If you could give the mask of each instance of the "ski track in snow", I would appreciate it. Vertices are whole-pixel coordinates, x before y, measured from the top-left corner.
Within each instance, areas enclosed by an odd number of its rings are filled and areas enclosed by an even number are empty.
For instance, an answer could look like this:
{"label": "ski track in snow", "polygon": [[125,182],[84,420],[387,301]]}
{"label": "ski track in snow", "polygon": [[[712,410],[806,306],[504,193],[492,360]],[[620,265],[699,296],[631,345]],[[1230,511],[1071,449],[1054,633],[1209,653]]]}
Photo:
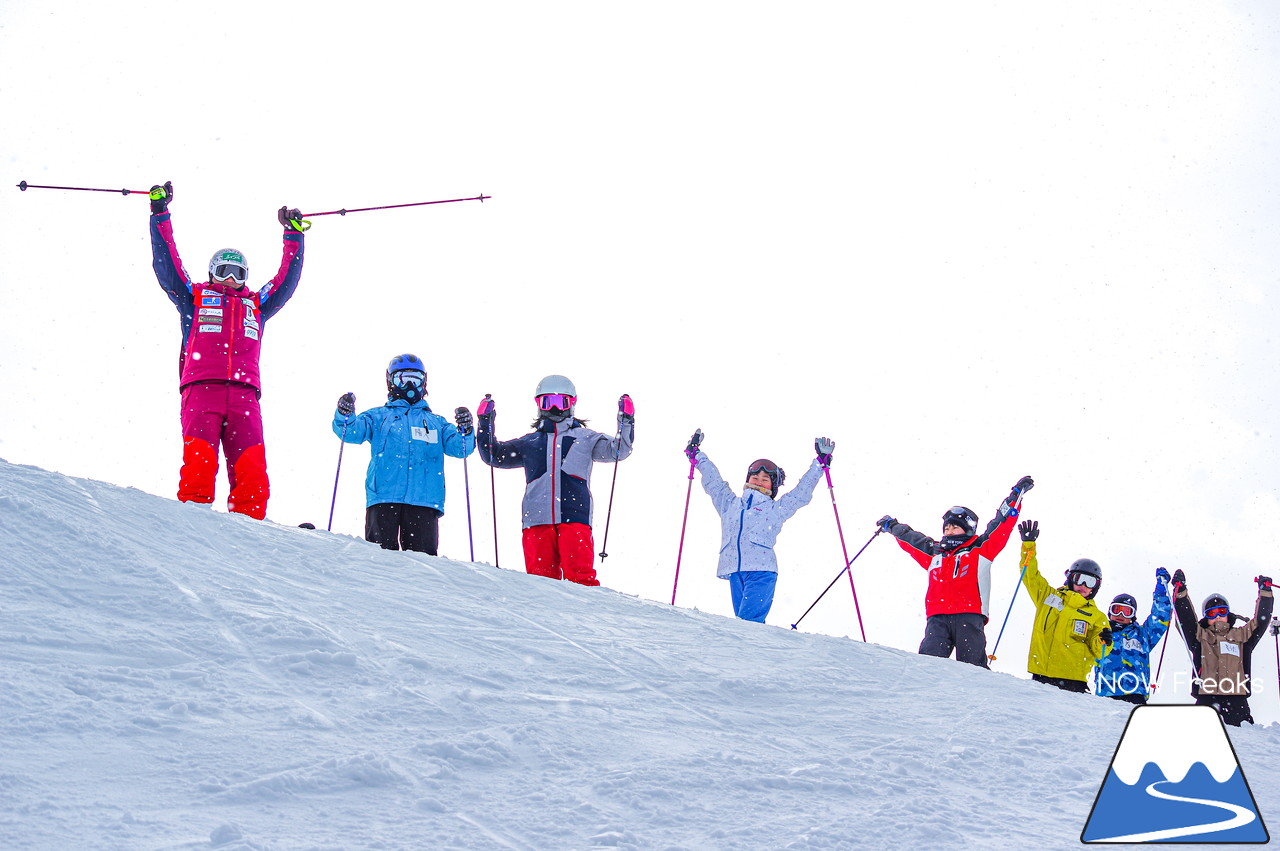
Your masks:
{"label": "ski track in snow", "polygon": [[[1127,707],[900,650],[733,620],[491,567],[384,550],[349,537],[260,523],[124,489],[0,462],[0,539],[8,567],[0,577],[0,650],[6,685],[0,692],[0,832],[6,848],[254,849],[411,848],[490,849],[839,849],[869,847],[1074,847],[1128,714]],[[1280,811],[1280,727],[1231,734],[1263,811]]]}

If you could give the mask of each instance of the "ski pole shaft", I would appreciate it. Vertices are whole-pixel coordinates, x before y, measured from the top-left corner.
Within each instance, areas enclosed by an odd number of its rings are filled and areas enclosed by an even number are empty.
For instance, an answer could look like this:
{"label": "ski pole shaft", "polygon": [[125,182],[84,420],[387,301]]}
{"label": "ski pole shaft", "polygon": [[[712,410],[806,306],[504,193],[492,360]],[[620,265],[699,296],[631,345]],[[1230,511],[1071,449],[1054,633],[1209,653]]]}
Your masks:
{"label": "ski pole shaft", "polygon": [[988,658],[991,662],[997,660],[996,652],[1011,613],[1013,606],[1016,601],[1018,588],[1021,584],[1027,568],[1027,563],[1024,557],[1021,573],[1010,603],[996,641]]}
{"label": "ski pole shaft", "polygon": [[337,215],[344,216],[351,213],[428,205],[462,202],[467,201],[483,201],[493,197],[481,194],[472,197],[389,205],[375,206],[363,208],[343,209],[322,212],[304,213],[302,217],[313,217],[329,215]]}
{"label": "ski pole shaft", "polygon": [[1278,694],[1280,694],[1280,617],[1273,616],[1271,627],[1271,631],[1276,643],[1277,670],[1278,686]]}
{"label": "ski pole shaft", "polygon": [[463,460],[464,472],[464,484],[467,515],[468,535],[470,559],[473,563],[475,561],[474,542],[473,534],[471,502],[469,482],[469,470],[467,460],[464,456]]}
{"label": "ski pole shaft", "polygon": [[[490,462],[491,496],[491,511],[493,526],[494,554],[494,567],[500,567],[496,501],[496,480],[494,468]],[[487,440],[489,454],[489,462],[493,461],[493,424],[491,419],[488,429]],[[491,400],[491,394],[485,393],[485,401]]]}
{"label": "ski pole shaft", "polygon": [[827,587],[799,618],[790,626],[793,630],[797,629],[798,625],[836,583],[847,569],[848,571],[852,564],[870,545],[874,539],[884,530],[878,529],[868,540],[863,546],[846,564]]}
{"label": "ski pole shaft", "polygon": [[671,601],[671,605],[675,604],[677,589],[686,530],[688,513],[694,476],[694,472],[696,468],[696,461],[691,460],[690,468],[688,477],[689,481],[687,491],[682,522],[675,576]]}
{"label": "ski pole shaft", "polygon": [[334,512],[336,504],[336,500],[342,460],[343,451],[345,447],[345,437],[349,423],[349,417],[344,416],[344,422],[343,431],[340,441],[340,448],[335,476],[335,481],[331,506],[327,528],[327,531],[331,531]]}
{"label": "ski pole shaft", "polygon": [[602,559],[607,558],[607,541],[610,527],[612,508],[617,477],[618,465],[615,461],[611,485],[610,495],[607,512],[605,529],[602,544],[602,549],[599,555]]}
{"label": "ski pole shaft", "polygon": [[1151,680],[1149,692],[1153,694],[1158,687],[1158,682],[1162,668],[1166,648],[1167,650],[1168,636],[1171,629],[1167,627],[1161,643],[1161,652],[1158,661],[1155,677]]}
{"label": "ski pole shaft", "polygon": [[48,189],[78,191],[105,192],[124,195],[133,194],[149,194],[149,190],[108,189],[102,188],[75,187],[67,186],[37,185],[28,183],[24,180],[16,185],[22,192],[28,189]]}
{"label": "ski pole shaft", "polygon": [[[829,466],[823,464],[823,468],[831,500],[844,560],[846,565],[850,563],[833,486]],[[860,607],[851,569],[848,573],[849,580],[862,640],[866,642],[865,630],[860,611]]]}
{"label": "ski pole shaft", "polygon": [[607,558],[607,542],[611,520],[612,508],[616,486],[619,462],[618,459],[618,446],[620,445],[621,433],[621,423],[619,423],[618,431],[615,438],[614,447],[614,467],[612,477],[610,493],[606,517],[606,522],[601,551],[599,555],[602,559]]}

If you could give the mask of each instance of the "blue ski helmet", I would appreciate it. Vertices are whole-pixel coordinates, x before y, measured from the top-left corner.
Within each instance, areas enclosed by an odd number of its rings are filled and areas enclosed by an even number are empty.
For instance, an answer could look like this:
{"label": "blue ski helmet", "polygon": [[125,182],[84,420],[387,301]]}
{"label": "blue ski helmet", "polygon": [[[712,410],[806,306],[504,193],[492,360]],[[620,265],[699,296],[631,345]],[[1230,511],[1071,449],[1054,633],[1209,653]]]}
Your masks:
{"label": "blue ski helmet", "polygon": [[389,399],[403,399],[411,403],[421,400],[426,394],[426,373],[425,364],[415,355],[406,353],[395,357],[390,362],[386,371],[386,379]]}

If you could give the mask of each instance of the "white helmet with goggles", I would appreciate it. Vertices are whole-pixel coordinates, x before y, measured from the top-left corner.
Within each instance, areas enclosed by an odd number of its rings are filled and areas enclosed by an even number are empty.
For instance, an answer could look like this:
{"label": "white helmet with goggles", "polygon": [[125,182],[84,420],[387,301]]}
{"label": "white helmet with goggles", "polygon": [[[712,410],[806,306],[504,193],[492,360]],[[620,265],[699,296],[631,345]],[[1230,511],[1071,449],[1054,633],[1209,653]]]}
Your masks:
{"label": "white helmet with goggles", "polygon": [[210,278],[224,281],[228,279],[234,280],[238,285],[244,285],[247,280],[247,262],[243,254],[236,249],[224,248],[214,253],[210,260],[208,269]]}

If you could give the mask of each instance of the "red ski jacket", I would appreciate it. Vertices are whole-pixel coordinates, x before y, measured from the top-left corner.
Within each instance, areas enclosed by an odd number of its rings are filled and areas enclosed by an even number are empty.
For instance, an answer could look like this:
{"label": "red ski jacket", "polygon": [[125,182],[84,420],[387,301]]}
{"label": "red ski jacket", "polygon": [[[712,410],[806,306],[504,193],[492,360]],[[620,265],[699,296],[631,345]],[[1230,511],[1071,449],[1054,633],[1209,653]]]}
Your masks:
{"label": "red ski jacket", "polygon": [[988,621],[991,581],[991,563],[1008,542],[1020,510],[1021,495],[1010,495],[981,535],[976,535],[949,551],[944,551],[938,542],[904,524],[897,524],[889,530],[898,540],[900,547],[914,558],[929,574],[925,605],[927,618],[936,615],[979,613]]}
{"label": "red ski jacket", "polygon": [[303,233],[290,230],[284,231],[282,260],[276,275],[258,291],[210,282],[195,283],[186,272],[175,245],[169,213],[151,215],[153,266],[159,282],[180,313],[183,337],[180,371],[180,387],[199,382],[221,381],[246,384],[260,391],[259,362],[261,336],[266,320],[278,312],[294,293],[300,278],[304,254]]}

